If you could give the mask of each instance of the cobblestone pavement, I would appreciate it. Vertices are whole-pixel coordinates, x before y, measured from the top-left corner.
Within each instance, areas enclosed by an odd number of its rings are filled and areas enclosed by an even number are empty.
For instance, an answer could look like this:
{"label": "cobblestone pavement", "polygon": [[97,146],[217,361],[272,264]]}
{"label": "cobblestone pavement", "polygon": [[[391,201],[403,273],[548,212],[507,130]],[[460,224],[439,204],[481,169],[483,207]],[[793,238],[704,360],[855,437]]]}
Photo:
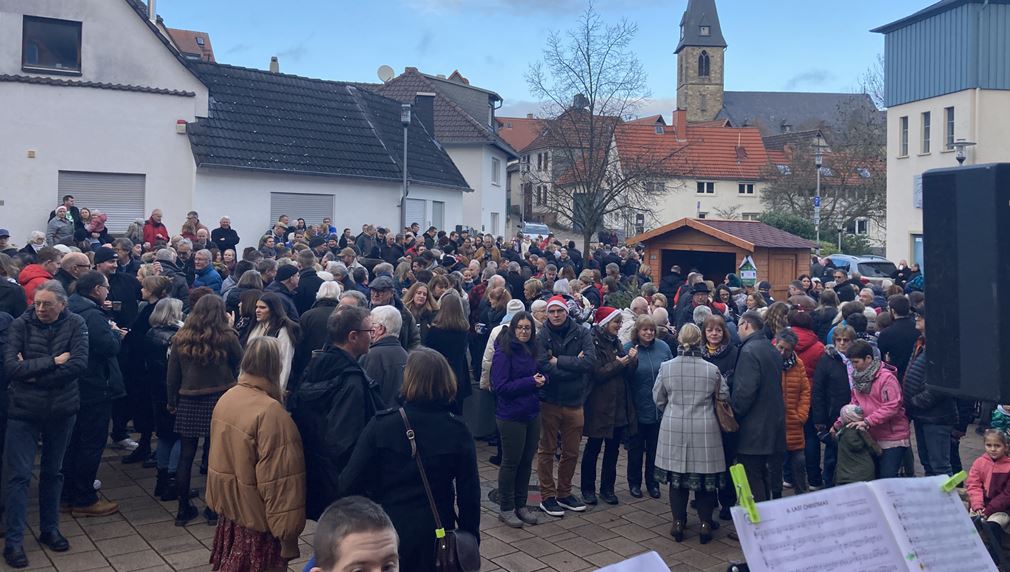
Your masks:
{"label": "cobblestone pavement", "polygon": [[[595,569],[647,551],[656,551],[674,571],[706,570],[724,572],[729,561],[743,559],[739,544],[727,537],[733,523],[723,522],[711,543],[703,546],[698,543],[696,515],[690,514],[685,542],[678,544],[669,536],[671,521],[666,490],[662,499],[635,499],[629,496],[624,476],[626,454],[622,452],[618,468],[618,505],[592,507],[584,513],[569,513],[559,520],[539,513],[543,524],[522,529],[508,528],[497,520],[496,506],[487,497],[496,486],[497,468],[486,461],[494,450],[481,442],[478,446],[479,470],[483,485],[481,532],[482,571],[522,572],[538,570],[566,572]],[[107,450],[99,475],[102,496],[120,503],[120,513],[108,517],[75,519],[62,514],[61,532],[71,541],[71,551],[57,554],[41,547],[29,534],[24,544],[31,564],[28,570],[71,572],[89,570],[141,571],[210,570],[208,563],[215,529],[198,519],[185,528],[174,527],[175,502],[162,503],[152,496],[155,470],[120,463],[121,452]],[[962,455],[966,468],[982,451],[981,439],[971,429],[962,444]],[[291,563],[290,569],[299,572],[308,558],[314,524],[310,520],[302,537],[301,559]],[[35,483],[32,484],[29,520],[32,534],[39,533]],[[194,487],[203,487],[203,477],[194,469]],[[530,505],[540,502],[538,494],[531,493]],[[0,562],[0,571],[9,569]]]}

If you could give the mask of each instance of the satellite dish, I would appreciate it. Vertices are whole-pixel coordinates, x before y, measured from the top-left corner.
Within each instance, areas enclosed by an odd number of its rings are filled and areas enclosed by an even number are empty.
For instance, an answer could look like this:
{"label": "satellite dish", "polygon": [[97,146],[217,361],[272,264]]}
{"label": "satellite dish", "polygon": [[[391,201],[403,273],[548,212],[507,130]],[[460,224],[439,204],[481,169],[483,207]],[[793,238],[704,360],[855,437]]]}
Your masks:
{"label": "satellite dish", "polygon": [[379,78],[383,83],[387,83],[393,78],[395,74],[394,69],[387,65],[382,65],[377,69],[377,74]]}

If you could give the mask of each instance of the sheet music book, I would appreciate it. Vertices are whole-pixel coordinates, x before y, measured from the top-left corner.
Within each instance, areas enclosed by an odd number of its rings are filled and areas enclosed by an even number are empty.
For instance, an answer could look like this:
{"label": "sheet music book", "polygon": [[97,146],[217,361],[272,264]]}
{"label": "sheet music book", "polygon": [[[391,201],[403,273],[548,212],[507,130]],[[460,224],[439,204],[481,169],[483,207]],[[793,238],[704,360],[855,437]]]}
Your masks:
{"label": "sheet music book", "polygon": [[897,478],[845,485],[796,496],[758,503],[760,522],[751,524],[743,507],[733,507],[731,513],[749,569],[755,572],[822,572],[855,570],[881,572],[924,571],[931,572],[998,571],[976,531],[965,506],[957,494],[944,492],[940,486],[949,478],[943,475],[925,478]]}

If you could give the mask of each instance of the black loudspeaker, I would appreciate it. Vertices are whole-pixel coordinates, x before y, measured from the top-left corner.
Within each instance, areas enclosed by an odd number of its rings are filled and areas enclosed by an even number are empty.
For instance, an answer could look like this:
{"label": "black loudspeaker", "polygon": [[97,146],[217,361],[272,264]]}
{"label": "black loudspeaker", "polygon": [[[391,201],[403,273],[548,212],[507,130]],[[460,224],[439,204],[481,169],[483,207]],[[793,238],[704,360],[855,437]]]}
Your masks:
{"label": "black loudspeaker", "polygon": [[1010,250],[1010,164],[990,164],[928,171],[922,179],[923,206],[924,274],[926,295],[927,383],[930,387],[947,393],[1005,404],[1010,396]]}

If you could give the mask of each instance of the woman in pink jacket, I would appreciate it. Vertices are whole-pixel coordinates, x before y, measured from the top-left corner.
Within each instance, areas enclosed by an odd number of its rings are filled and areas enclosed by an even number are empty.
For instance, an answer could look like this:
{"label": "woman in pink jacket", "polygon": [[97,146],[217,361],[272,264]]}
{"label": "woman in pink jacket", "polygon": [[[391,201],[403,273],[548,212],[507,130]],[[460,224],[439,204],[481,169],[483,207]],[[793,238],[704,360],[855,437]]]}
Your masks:
{"label": "woman in pink jacket", "polygon": [[[910,433],[909,422],[904,410],[900,385],[895,376],[895,369],[874,356],[873,346],[863,340],[857,340],[850,345],[847,354],[853,367],[852,378],[852,404],[860,406],[864,412],[864,420],[850,423],[850,427],[868,431],[881,448],[882,453],[878,460],[877,478],[896,478],[906,451],[910,445]],[[842,425],[839,420],[835,422],[836,429]]]}

